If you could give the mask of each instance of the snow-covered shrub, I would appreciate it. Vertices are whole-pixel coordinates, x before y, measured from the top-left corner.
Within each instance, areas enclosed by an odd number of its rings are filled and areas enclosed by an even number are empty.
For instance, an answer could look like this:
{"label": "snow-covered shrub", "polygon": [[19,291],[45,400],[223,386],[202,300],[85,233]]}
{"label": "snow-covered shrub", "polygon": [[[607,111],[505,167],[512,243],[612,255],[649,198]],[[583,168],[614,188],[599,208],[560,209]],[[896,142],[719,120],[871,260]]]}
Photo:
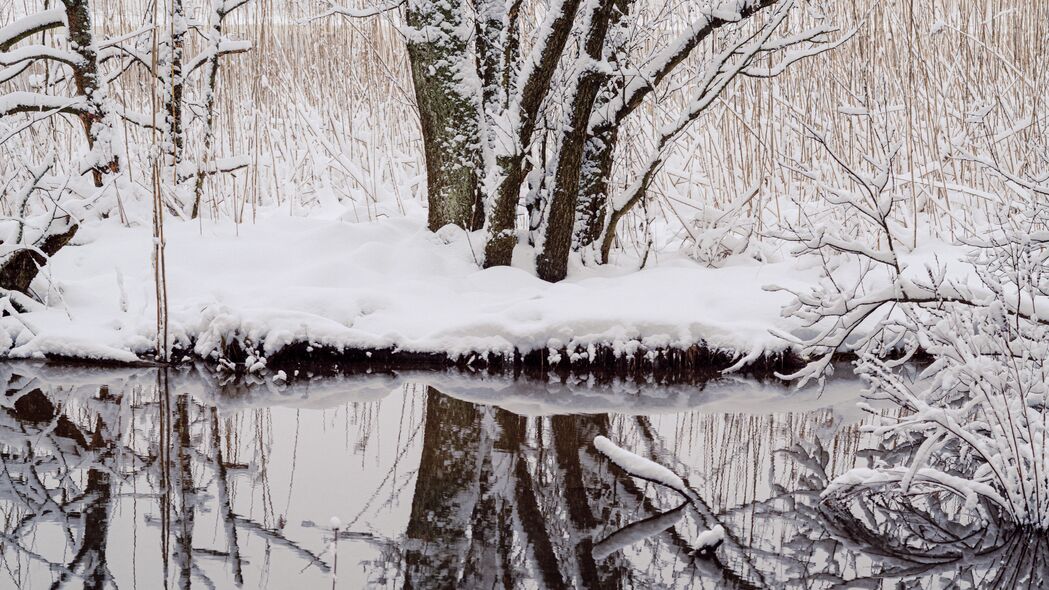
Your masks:
{"label": "snow-covered shrub", "polygon": [[[1018,193],[981,237],[963,240],[971,249],[969,278],[951,279],[943,266],[929,265],[923,277],[905,276],[900,267],[880,289],[865,286],[867,270],[847,288],[839,272],[827,278],[830,285],[800,295],[791,312],[805,318],[819,333],[806,341],[808,351],[822,353],[826,359],[853,335],[859,335],[857,371],[870,386],[864,395],[870,404],[898,406],[902,411],[899,418],[885,418],[875,427],[885,449],[906,448],[907,452],[886,455],[869,468],[854,469],[830,483],[824,498],[835,499],[876,490],[909,496],[942,491],[959,496],[964,508],[991,507],[983,516],[1001,515],[1020,526],[1049,530],[1049,409],[1046,405],[1047,370],[1044,361],[1049,355],[1049,209],[1046,188],[1012,177]],[[919,349],[933,360],[917,373],[903,364]],[[821,376],[827,367],[822,358],[797,375],[806,378]],[[879,260],[880,252],[859,250],[868,263]]]}
{"label": "snow-covered shrub", "polygon": [[870,385],[865,397],[873,401],[887,401],[906,410],[901,418],[886,420],[874,431],[893,444],[917,445],[906,464],[879,463],[875,467],[852,470],[830,484],[826,495],[849,493],[861,488],[891,484],[893,489],[906,494],[929,489],[943,489],[963,497],[967,507],[976,507],[981,498],[1000,508],[1013,522],[1042,529],[1049,528],[1049,479],[1046,471],[1047,445],[1045,391],[1046,326],[1024,320],[1017,322],[1000,302],[974,311],[955,304],[935,312],[916,324],[921,340],[936,360],[913,381],[881,359],[865,355],[857,369]]}
{"label": "snow-covered shrub", "polygon": [[688,253],[690,257],[709,267],[718,267],[728,258],[745,252],[751,244],[755,231],[755,218],[742,214],[742,204],[732,206],[724,210],[711,206],[705,208],[696,214],[692,222],[692,228],[688,231],[689,239]]}
{"label": "snow-covered shrub", "polygon": [[[885,317],[886,309],[902,298],[936,301],[935,288],[915,283],[906,276],[900,254],[906,250],[906,227],[898,205],[906,198],[896,190],[892,180],[897,172],[900,146],[887,141],[880,146],[879,153],[864,155],[862,166],[851,163],[830,143],[825,132],[806,126],[806,133],[827,152],[836,164],[834,171],[845,173],[842,180],[827,169],[802,171],[816,186],[825,203],[815,211],[799,209],[798,222],[784,222],[782,229],[771,234],[794,245],[792,255],[799,257],[813,257],[822,268],[822,281],[804,291],[792,291],[796,300],[782,312],[799,320],[805,331],[798,334],[779,334],[815,360],[799,371],[784,378],[799,379],[801,385],[814,378],[821,381],[832,369],[833,355],[844,350],[880,356],[900,345],[903,333],[892,323],[877,321]],[[769,290],[789,290],[772,285]]]}
{"label": "snow-covered shrub", "polygon": [[865,395],[873,401],[888,402],[906,410],[902,417],[877,426],[876,432],[895,444],[910,442],[918,445],[906,465],[883,464],[847,473],[829,486],[827,494],[845,493],[863,487],[897,484],[904,494],[916,488],[942,488],[964,497],[968,506],[976,506],[978,498],[988,501],[1019,525],[1049,530],[1049,474],[1046,463],[1049,456],[1049,409],[1046,405],[1047,371],[1045,360],[1049,355],[1049,231],[1049,206],[1039,188],[1001,214],[1000,223],[983,239],[969,241],[975,249],[970,260],[979,282],[974,288],[940,287],[936,292],[961,296],[953,299],[945,296],[937,307],[903,305],[903,319],[896,324],[905,327],[934,361],[911,380],[892,363],[869,353],[862,356],[856,368],[871,386]]}
{"label": "snow-covered shrub", "polygon": [[[877,413],[887,405],[899,411],[892,417],[883,417],[874,430],[882,444],[874,465],[847,473],[830,483],[824,497],[831,505],[843,505],[842,499],[883,492],[907,498],[938,494],[956,495],[961,509],[979,508],[984,517],[1002,516],[1020,526],[1049,530],[1049,475],[1046,462],[1049,442],[1045,360],[1049,354],[1049,191],[1047,177],[1006,172],[991,159],[955,153],[954,158],[976,162],[1000,178],[1005,188],[988,208],[989,218],[958,241],[971,252],[966,264],[949,267],[938,260],[920,268],[908,268],[898,255],[913,245],[915,202],[893,184],[906,167],[896,163],[902,147],[888,131],[880,154],[865,156],[862,166],[851,164],[819,130],[806,129],[848,175],[849,183],[827,182],[824,174],[806,169],[827,203],[822,219],[802,218],[780,236],[797,244],[795,255],[812,257],[822,265],[824,278],[817,286],[794,293],[795,301],[783,311],[801,321],[806,330],[784,335],[813,361],[789,378],[822,380],[830,372],[833,355],[845,351],[857,355],[856,370],[868,384],[865,407]],[[1026,169],[1045,163],[1035,145]],[[909,362],[919,350],[931,360],[921,368]],[[841,223],[824,222],[836,210]]]}

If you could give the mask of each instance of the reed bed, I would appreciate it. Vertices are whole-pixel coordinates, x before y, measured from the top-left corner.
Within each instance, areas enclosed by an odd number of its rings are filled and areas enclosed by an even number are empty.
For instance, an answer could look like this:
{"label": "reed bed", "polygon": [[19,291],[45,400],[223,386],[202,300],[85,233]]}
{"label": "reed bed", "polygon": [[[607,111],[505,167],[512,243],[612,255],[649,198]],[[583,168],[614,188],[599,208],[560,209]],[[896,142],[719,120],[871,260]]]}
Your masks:
{"label": "reed bed", "polygon": [[[957,156],[964,153],[989,155],[1009,169],[1022,172],[1044,168],[1044,138],[1047,89],[1046,32],[1049,4],[1019,0],[855,0],[824,3],[818,7],[844,31],[856,28],[855,38],[833,52],[796,64],[774,80],[738,79],[674,148],[646,203],[621,232],[627,249],[675,249],[695,239],[694,216],[713,209],[755,225],[759,237],[767,228],[800,219],[801,211],[820,204],[819,190],[803,170],[814,170],[838,183],[848,181],[822,148],[806,137],[805,126],[821,129],[844,158],[861,166],[864,158],[897,141],[903,148],[894,166],[894,189],[909,206],[898,208],[899,221],[919,234],[952,239],[976,229],[992,205],[1009,193],[995,174]],[[247,155],[253,165],[239,174],[209,177],[204,198],[206,217],[249,222],[259,206],[277,206],[299,215],[336,202],[349,207],[351,221],[365,221],[403,213],[425,202],[425,173],[407,58],[397,12],[364,20],[312,19],[324,6],[304,0],[253,0],[225,25],[227,37],[251,40],[253,51],[224,58],[220,72],[215,154],[201,155],[200,122],[190,123],[186,150],[200,159]],[[621,189],[631,182],[659,127],[674,117],[688,96],[694,69],[685,68],[630,121],[612,185]],[[9,178],[19,167],[52,151],[69,155],[82,148],[83,137],[75,123],[55,117],[0,144],[0,179]],[[666,42],[695,14],[690,3],[646,2],[630,52],[637,59]],[[97,28],[106,38],[138,29],[149,12],[144,0],[99,0],[93,3]],[[144,155],[152,135],[123,123],[127,175],[133,182],[148,183],[149,165]],[[132,70],[109,93],[130,108],[144,109],[152,92],[143,72]],[[0,25],[43,6],[41,0],[0,2]],[[4,85],[3,91],[23,89],[31,82],[24,75]],[[187,1],[190,18],[204,19],[203,7]],[[200,80],[190,83],[189,101],[200,99]],[[696,64],[713,48],[704,46],[693,59]],[[6,216],[13,205],[5,199],[0,206]],[[540,19],[541,6],[525,13]],[[816,18],[799,10],[798,19]],[[188,54],[201,46],[194,38]]]}

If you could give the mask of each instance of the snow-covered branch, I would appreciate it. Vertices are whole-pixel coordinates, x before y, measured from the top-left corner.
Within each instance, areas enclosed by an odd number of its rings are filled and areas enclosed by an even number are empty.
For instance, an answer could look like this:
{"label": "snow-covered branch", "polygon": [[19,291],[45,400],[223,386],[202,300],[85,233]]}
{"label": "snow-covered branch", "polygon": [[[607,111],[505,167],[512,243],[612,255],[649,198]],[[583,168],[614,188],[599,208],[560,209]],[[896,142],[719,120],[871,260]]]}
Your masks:
{"label": "snow-covered branch", "polygon": [[66,22],[66,12],[60,8],[54,8],[20,18],[0,29],[0,52],[7,52],[17,43],[34,35],[49,30],[65,26]]}
{"label": "snow-covered branch", "polygon": [[89,112],[89,106],[86,97],[77,97],[69,98],[25,91],[16,91],[0,95],[0,116],[9,116],[21,113],[40,113],[57,114],[61,113],[82,116],[86,116]]}
{"label": "snow-covered branch", "polygon": [[71,67],[75,67],[83,61],[83,57],[78,54],[42,45],[28,45],[0,53],[0,66],[13,66],[28,61],[47,60],[65,64]]}
{"label": "snow-covered branch", "polygon": [[244,169],[251,165],[251,159],[247,156],[231,156],[233,157],[217,158],[199,166],[189,166],[187,162],[181,167],[178,174],[179,178],[179,183],[202,176],[208,176],[235,172]]}
{"label": "snow-covered branch", "polygon": [[305,23],[334,16],[341,16],[349,18],[366,18],[376,16],[391,11],[396,10],[405,5],[408,0],[397,0],[397,1],[375,5],[365,8],[353,8],[340,5],[334,2],[329,1],[325,2],[327,9],[325,12],[307,18],[301,22]]}
{"label": "snow-covered branch", "polygon": [[[658,87],[679,65],[683,63],[702,42],[721,29],[749,18],[784,0],[730,0],[702,9],[699,17],[684,31],[665,47],[653,53],[639,70],[627,73],[622,90],[600,110],[595,112],[591,120],[591,127],[619,123],[643,103],[644,99]],[[792,4],[792,0],[785,0]]]}
{"label": "snow-covered branch", "polygon": [[192,73],[213,60],[223,56],[248,52],[252,49],[252,42],[244,40],[236,40],[222,39],[216,47],[207,49],[188,61],[184,69],[184,76],[188,77]]}
{"label": "snow-covered branch", "polygon": [[[857,28],[832,41],[822,41],[824,37],[837,29],[827,26],[813,29],[792,37],[768,43],[763,50],[767,52],[787,50],[782,58],[772,66],[764,67],[751,66],[742,71],[743,75],[755,78],[772,78],[780,75],[792,65],[803,60],[837,48],[855,36]],[[790,49],[802,43],[812,43],[807,47]]]}
{"label": "snow-covered branch", "polygon": [[612,462],[632,476],[664,486],[680,494],[690,502],[696,502],[699,496],[676,474],[666,467],[620,447],[604,436],[596,436],[593,442],[596,449],[608,458]]}

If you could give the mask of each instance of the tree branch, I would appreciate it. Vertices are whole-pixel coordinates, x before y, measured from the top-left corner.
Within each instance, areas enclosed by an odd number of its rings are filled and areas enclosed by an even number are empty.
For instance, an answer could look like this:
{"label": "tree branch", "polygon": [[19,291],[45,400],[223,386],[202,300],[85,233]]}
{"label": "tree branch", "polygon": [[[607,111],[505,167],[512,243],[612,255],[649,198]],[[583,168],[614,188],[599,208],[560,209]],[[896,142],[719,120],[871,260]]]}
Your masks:
{"label": "tree branch", "polygon": [[[325,12],[318,15],[301,20],[299,24],[305,24],[317,20],[333,16],[341,16],[349,18],[365,18],[378,15],[393,10],[395,10],[404,5],[406,0],[398,0],[391,3],[361,9],[342,7],[330,1],[327,2],[329,9]],[[229,11],[231,11],[248,0],[243,0]]]}
{"label": "tree branch", "polygon": [[91,116],[85,97],[79,96],[71,99],[23,91],[10,92],[0,96],[0,117],[9,116],[22,113],[33,113],[33,112],[54,114],[63,113],[84,117]]}
{"label": "tree branch", "polygon": [[12,23],[0,28],[0,51],[5,52],[19,42],[36,34],[59,27],[65,26],[65,11],[59,7],[20,18]]}
{"label": "tree branch", "polygon": [[629,76],[619,97],[609,102],[604,110],[596,112],[591,124],[592,128],[605,124],[616,125],[637,108],[650,93],[706,39],[723,27],[747,19],[783,0],[743,0],[739,13],[730,14],[718,9],[710,8],[671,44],[660,52],[650,56],[646,65],[637,72]]}
{"label": "tree branch", "polygon": [[8,51],[0,52],[0,66],[13,66],[27,61],[48,60],[64,64],[74,68],[83,62],[83,58],[77,54],[42,45],[31,45]]}

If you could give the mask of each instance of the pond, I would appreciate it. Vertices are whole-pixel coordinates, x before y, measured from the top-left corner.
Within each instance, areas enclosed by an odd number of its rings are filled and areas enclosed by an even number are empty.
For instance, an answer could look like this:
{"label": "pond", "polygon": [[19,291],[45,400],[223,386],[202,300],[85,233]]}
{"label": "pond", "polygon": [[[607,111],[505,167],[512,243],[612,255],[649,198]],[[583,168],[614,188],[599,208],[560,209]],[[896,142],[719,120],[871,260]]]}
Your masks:
{"label": "pond", "polygon": [[[865,415],[856,408],[860,382],[839,378],[821,392],[735,378],[680,386],[582,380],[554,383],[452,373],[416,373],[292,378],[290,382],[224,376],[200,367],[85,369],[30,363],[0,365],[6,389],[0,421],[3,469],[0,475],[0,588],[756,588],[1039,587],[1048,570],[1044,540],[955,519],[936,519],[950,508],[936,498],[906,504],[865,497],[851,505],[827,507],[819,496],[830,477],[873,459]],[[699,495],[696,503],[621,470],[593,447],[599,435],[673,470]],[[719,524],[727,531],[722,545],[701,551],[696,538]]]}

